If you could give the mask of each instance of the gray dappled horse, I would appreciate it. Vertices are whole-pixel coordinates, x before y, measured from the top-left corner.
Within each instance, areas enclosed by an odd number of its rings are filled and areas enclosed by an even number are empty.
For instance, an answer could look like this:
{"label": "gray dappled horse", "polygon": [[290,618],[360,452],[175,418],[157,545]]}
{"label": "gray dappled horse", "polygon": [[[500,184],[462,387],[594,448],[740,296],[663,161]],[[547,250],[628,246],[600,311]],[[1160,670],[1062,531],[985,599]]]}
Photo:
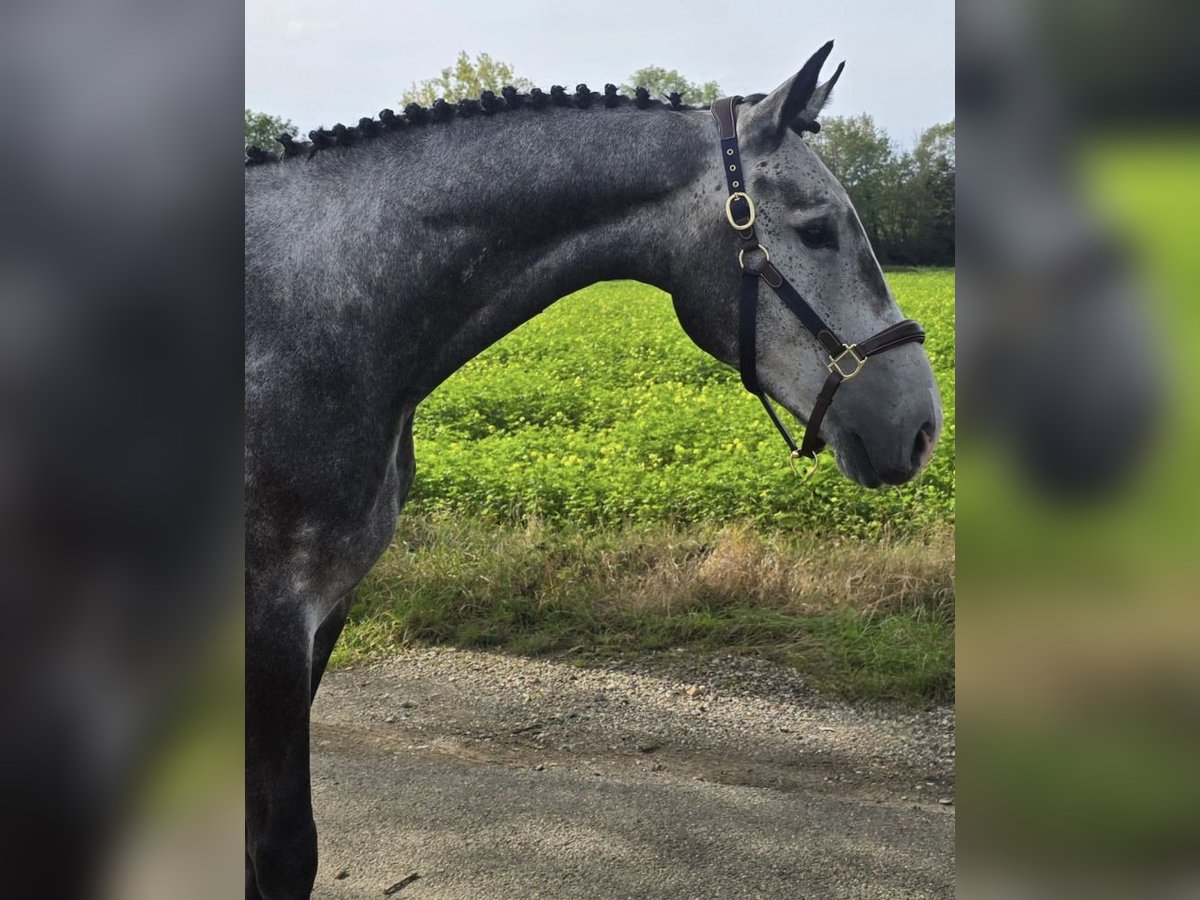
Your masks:
{"label": "gray dappled horse", "polygon": [[[574,94],[556,89],[445,104],[313,133],[311,146],[286,139],[279,163],[249,167],[246,179],[246,896],[289,899],[309,895],[318,863],[309,784],[309,705],[348,611],[352,590],[387,546],[414,475],[412,420],[418,404],[457,368],[559,298],[599,280],[635,278],[670,293],[683,328],[702,349],[732,366],[739,363],[738,249],[745,249],[744,215],[726,220],[726,162],[710,112],[671,102],[593,93],[581,85]],[[777,268],[833,332],[858,338],[895,328],[900,316],[848,196],[804,141],[836,78],[816,84],[828,44],[780,89],[740,103],[736,127],[747,191],[757,204],[756,234]],[[941,409],[931,369],[922,349],[910,341],[883,354],[843,387],[818,429],[847,476],[868,486],[906,481],[926,462],[941,426]],[[752,331],[757,382],[801,419],[832,372],[829,352],[775,295],[763,291]],[[259,151],[249,161],[275,162]]]}

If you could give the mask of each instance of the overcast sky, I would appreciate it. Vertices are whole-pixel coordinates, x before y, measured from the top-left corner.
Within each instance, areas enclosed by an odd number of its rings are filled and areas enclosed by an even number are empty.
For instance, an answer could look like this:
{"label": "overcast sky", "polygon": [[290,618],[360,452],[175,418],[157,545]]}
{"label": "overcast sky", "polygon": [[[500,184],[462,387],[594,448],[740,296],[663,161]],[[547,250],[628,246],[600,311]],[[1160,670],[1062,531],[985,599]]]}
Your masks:
{"label": "overcast sky", "polygon": [[836,41],[826,74],[843,58],[847,64],[828,113],[838,116],[868,112],[900,143],[910,147],[917,131],[954,117],[954,0],[825,0],[821,3],[767,0],[741,3],[694,0],[677,13],[667,11],[675,4],[621,1],[587,5],[556,0],[392,2],[385,0],[246,0],[246,105],[291,119],[303,132],[398,107],[399,96],[414,82],[434,76],[460,52],[487,52],[547,91],[553,83],[572,87],[580,81],[599,91],[607,81],[619,84],[637,69],[651,64],[676,69],[691,81],[717,80],[727,95],[771,90],[795,71],[828,38]]}

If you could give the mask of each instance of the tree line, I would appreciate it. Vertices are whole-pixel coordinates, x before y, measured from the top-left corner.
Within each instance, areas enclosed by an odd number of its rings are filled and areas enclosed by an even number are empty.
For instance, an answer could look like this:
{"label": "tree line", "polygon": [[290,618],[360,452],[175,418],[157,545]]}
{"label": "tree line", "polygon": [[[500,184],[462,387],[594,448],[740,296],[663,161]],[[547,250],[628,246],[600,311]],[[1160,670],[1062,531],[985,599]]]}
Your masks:
{"label": "tree line", "polygon": [[[852,117],[822,117],[820,132],[807,138],[850,196],[880,262],[885,265],[920,265],[953,266],[955,258],[955,126],[953,121],[928,127],[919,137],[912,150],[904,150],[866,113]],[[533,83],[517,75],[510,65],[481,52],[473,60],[463,51],[453,66],[443,69],[437,77],[415,83],[400,98],[401,109],[412,101],[428,107],[439,97],[455,100],[465,97],[479,97],[484,90],[498,91],[507,84],[526,91]],[[645,87],[656,100],[678,91],[684,103],[703,106],[722,95],[717,82],[693,83],[676,71],[650,66],[634,72],[620,89],[631,96],[635,87]],[[296,133],[296,127],[288,120],[246,109],[246,145],[275,148],[275,137],[282,132]]]}
{"label": "tree line", "polygon": [[955,122],[933,125],[922,133],[911,151],[901,150],[887,133],[878,127],[871,116],[865,113],[854,117],[822,117],[820,133],[807,137],[814,149],[848,192],[880,262],[885,265],[921,265],[954,266],[955,257]]}
{"label": "tree line", "polygon": [[[437,77],[413,83],[400,99],[400,108],[414,102],[427,107],[440,97],[452,102],[465,98],[477,98],[487,89],[499,94],[503,86],[510,85],[525,93],[534,86],[533,82],[516,74],[511,65],[494,59],[489,54],[479,53],[473,61],[466,52],[461,51],[453,66],[442,69]],[[632,97],[637,87],[645,87],[655,99],[665,99],[673,92],[679,93],[683,104],[702,105],[710,103],[721,96],[718,82],[693,83],[676,71],[654,66],[637,69],[619,89],[622,94]]]}

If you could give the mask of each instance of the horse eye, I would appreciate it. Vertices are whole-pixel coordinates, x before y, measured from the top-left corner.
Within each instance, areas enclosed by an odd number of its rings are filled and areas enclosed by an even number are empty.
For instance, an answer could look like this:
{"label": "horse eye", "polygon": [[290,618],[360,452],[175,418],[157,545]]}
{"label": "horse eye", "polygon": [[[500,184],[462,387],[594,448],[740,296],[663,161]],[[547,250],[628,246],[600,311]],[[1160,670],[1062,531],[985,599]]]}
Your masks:
{"label": "horse eye", "polygon": [[831,248],[836,246],[836,235],[826,222],[815,222],[797,229],[803,243],[810,248],[815,249]]}

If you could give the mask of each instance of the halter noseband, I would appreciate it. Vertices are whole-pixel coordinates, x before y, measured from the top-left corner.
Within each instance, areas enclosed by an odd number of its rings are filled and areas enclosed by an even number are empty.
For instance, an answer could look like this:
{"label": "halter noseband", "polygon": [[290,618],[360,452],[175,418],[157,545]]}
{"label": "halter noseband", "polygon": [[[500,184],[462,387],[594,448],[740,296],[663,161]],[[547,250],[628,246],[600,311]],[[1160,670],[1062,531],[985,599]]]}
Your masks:
{"label": "halter noseband", "polygon": [[[742,97],[725,97],[715,101],[710,108],[718,129],[723,169],[729,192],[725,205],[725,217],[742,242],[737,254],[737,262],[743,273],[739,309],[739,341],[740,371],[743,385],[760,400],[769,417],[788,445],[793,468],[795,459],[808,458],[814,462],[825,445],[819,435],[821,424],[841,383],[857,376],[870,357],[906,343],[924,341],[925,332],[915,320],[905,319],[856,344],[844,342],[772,264],[766,247],[758,241],[754,230],[756,208],[748,193],[736,133],[736,107]],[[829,354],[828,373],[808,420],[802,442],[798,445],[775,411],[758,380],[756,337],[759,278],[771,288]]]}

